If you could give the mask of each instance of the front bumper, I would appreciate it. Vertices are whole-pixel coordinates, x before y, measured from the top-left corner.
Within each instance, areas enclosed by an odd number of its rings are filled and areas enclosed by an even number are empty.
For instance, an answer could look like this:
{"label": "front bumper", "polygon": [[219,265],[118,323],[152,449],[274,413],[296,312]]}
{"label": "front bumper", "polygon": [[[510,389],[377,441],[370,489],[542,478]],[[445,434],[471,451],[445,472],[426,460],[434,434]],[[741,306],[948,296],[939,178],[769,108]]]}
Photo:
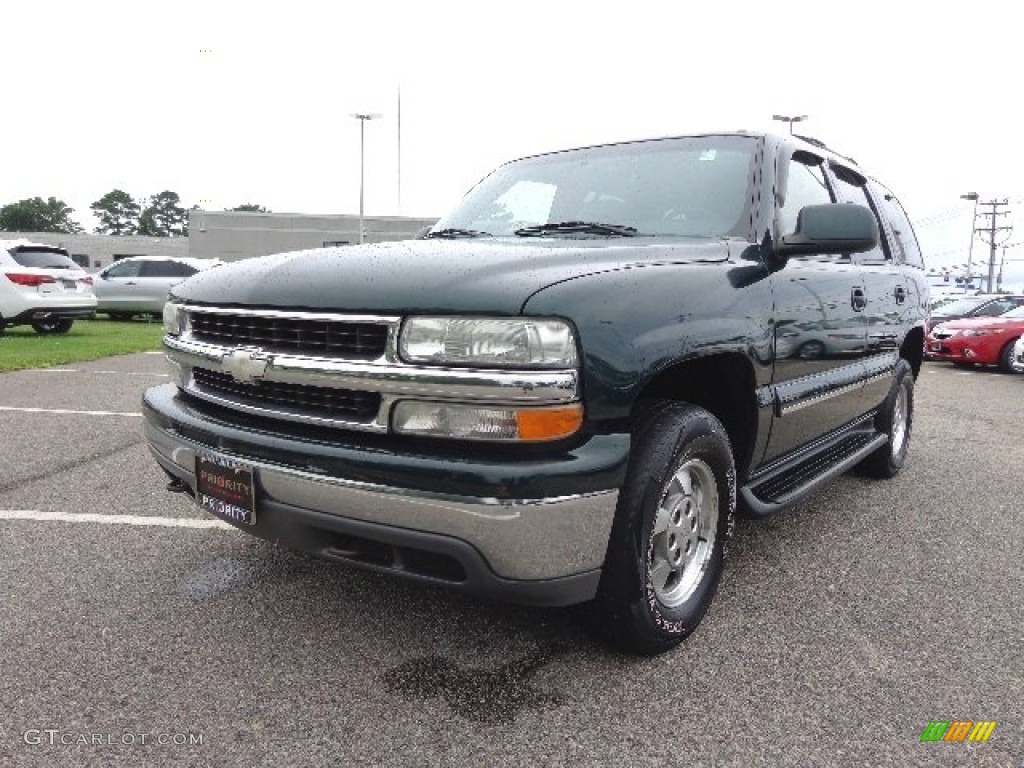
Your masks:
{"label": "front bumper", "polygon": [[1024,373],[1024,335],[1015,342],[1014,349],[1011,360],[1011,366],[1016,373]]}
{"label": "front bumper", "polygon": [[150,388],[144,395],[145,433],[152,452],[165,471],[195,491],[195,460],[197,453],[246,463],[254,469],[257,491],[255,525],[235,524],[244,531],[319,556],[517,602],[544,605],[566,605],[591,600],[596,591],[629,451],[629,435],[596,435],[561,453],[522,460],[435,457],[345,443],[353,437],[340,431],[337,443],[303,439],[212,421],[203,404],[184,398],[173,384]]}
{"label": "front bumper", "polygon": [[931,360],[953,362],[988,364],[994,364],[998,362],[999,352],[999,342],[994,343],[986,337],[968,337],[954,336],[942,339],[928,338],[926,344],[926,356]]}

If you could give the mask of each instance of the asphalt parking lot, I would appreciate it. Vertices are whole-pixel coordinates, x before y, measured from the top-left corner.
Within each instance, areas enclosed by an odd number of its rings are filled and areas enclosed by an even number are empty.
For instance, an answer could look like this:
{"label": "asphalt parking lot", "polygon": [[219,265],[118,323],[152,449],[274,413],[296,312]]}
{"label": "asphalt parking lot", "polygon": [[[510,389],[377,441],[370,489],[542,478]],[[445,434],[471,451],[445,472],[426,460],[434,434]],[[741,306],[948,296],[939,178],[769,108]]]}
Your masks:
{"label": "asphalt parking lot", "polygon": [[[888,483],[847,476],[810,500],[771,521],[740,523],[719,595],[701,628],[677,651],[655,659],[625,658],[589,638],[570,611],[532,609],[484,602],[307,559],[229,529],[194,509],[187,497],[170,494],[141,437],[140,392],[165,378],[161,355],[132,355],[62,368],[0,374],[0,577],[3,593],[0,766],[111,765],[752,766],[1024,766],[1024,513],[1024,377],[927,364],[918,382],[916,420],[909,465]],[[921,743],[922,731],[933,720],[997,721],[987,743]]]}

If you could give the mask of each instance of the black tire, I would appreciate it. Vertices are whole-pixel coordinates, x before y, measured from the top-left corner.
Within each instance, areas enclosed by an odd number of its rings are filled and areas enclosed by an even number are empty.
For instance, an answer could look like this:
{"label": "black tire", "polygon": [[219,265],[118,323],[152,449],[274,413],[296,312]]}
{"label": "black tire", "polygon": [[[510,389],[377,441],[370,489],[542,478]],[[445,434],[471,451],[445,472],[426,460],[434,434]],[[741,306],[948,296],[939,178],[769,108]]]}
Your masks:
{"label": "black tire", "polygon": [[998,364],[1000,369],[1006,373],[1015,373],[1012,363],[1015,344],[1018,339],[1014,338],[1005,345],[1001,351]]}
{"label": "black tire", "polygon": [[730,442],[723,426],[710,412],[688,404],[655,400],[644,408],[633,429],[634,448],[620,496],[597,597],[593,606],[592,621],[612,643],[627,651],[651,656],[674,648],[698,626],[713,598],[723,571],[727,542],[735,524],[735,472]]}
{"label": "black tire", "polygon": [[32,323],[33,329],[39,334],[46,335],[67,333],[71,328],[74,321],[71,319],[58,318],[49,320],[37,321]]}
{"label": "black tire", "polygon": [[112,321],[118,321],[118,322],[131,320],[133,314],[122,312],[107,312],[108,317]]}
{"label": "black tire", "polygon": [[864,459],[857,467],[858,473],[870,477],[888,479],[898,474],[905,464],[913,429],[914,401],[914,380],[913,371],[908,361],[900,357],[895,367],[893,384],[889,393],[876,415],[876,427],[878,431],[889,436],[889,442]]}
{"label": "black tire", "polygon": [[977,366],[976,364],[971,362],[953,361],[954,367],[960,368],[971,369]]}

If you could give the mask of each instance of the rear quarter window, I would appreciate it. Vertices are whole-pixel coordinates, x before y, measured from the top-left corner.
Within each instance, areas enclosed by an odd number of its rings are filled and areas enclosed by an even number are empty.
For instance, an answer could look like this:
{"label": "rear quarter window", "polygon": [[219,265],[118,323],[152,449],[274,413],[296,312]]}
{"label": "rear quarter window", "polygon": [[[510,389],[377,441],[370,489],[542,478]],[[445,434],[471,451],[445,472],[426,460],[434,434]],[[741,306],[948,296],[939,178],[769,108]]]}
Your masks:
{"label": "rear quarter window", "polygon": [[916,236],[910,221],[901,203],[892,193],[876,182],[871,182],[871,190],[878,203],[882,215],[889,227],[893,250],[897,260],[907,265],[923,269],[925,265]]}

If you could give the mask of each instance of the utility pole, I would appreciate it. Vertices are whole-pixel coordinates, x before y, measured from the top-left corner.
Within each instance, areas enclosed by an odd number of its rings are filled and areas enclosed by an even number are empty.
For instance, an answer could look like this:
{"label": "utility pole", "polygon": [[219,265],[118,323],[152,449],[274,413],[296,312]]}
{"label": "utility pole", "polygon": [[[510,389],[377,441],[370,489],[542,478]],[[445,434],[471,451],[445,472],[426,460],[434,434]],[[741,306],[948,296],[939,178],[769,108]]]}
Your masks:
{"label": "utility pole", "polygon": [[[986,293],[992,293],[995,274],[997,248],[1008,240],[1013,226],[997,226],[998,216],[1008,216],[1010,211],[998,211],[1000,207],[1008,205],[1008,199],[998,200],[994,199],[980,204],[991,207],[991,211],[981,213],[982,216],[990,217],[988,226],[975,229],[989,245],[990,251],[987,286]],[[997,242],[997,232],[1007,232],[1002,242]]]}

